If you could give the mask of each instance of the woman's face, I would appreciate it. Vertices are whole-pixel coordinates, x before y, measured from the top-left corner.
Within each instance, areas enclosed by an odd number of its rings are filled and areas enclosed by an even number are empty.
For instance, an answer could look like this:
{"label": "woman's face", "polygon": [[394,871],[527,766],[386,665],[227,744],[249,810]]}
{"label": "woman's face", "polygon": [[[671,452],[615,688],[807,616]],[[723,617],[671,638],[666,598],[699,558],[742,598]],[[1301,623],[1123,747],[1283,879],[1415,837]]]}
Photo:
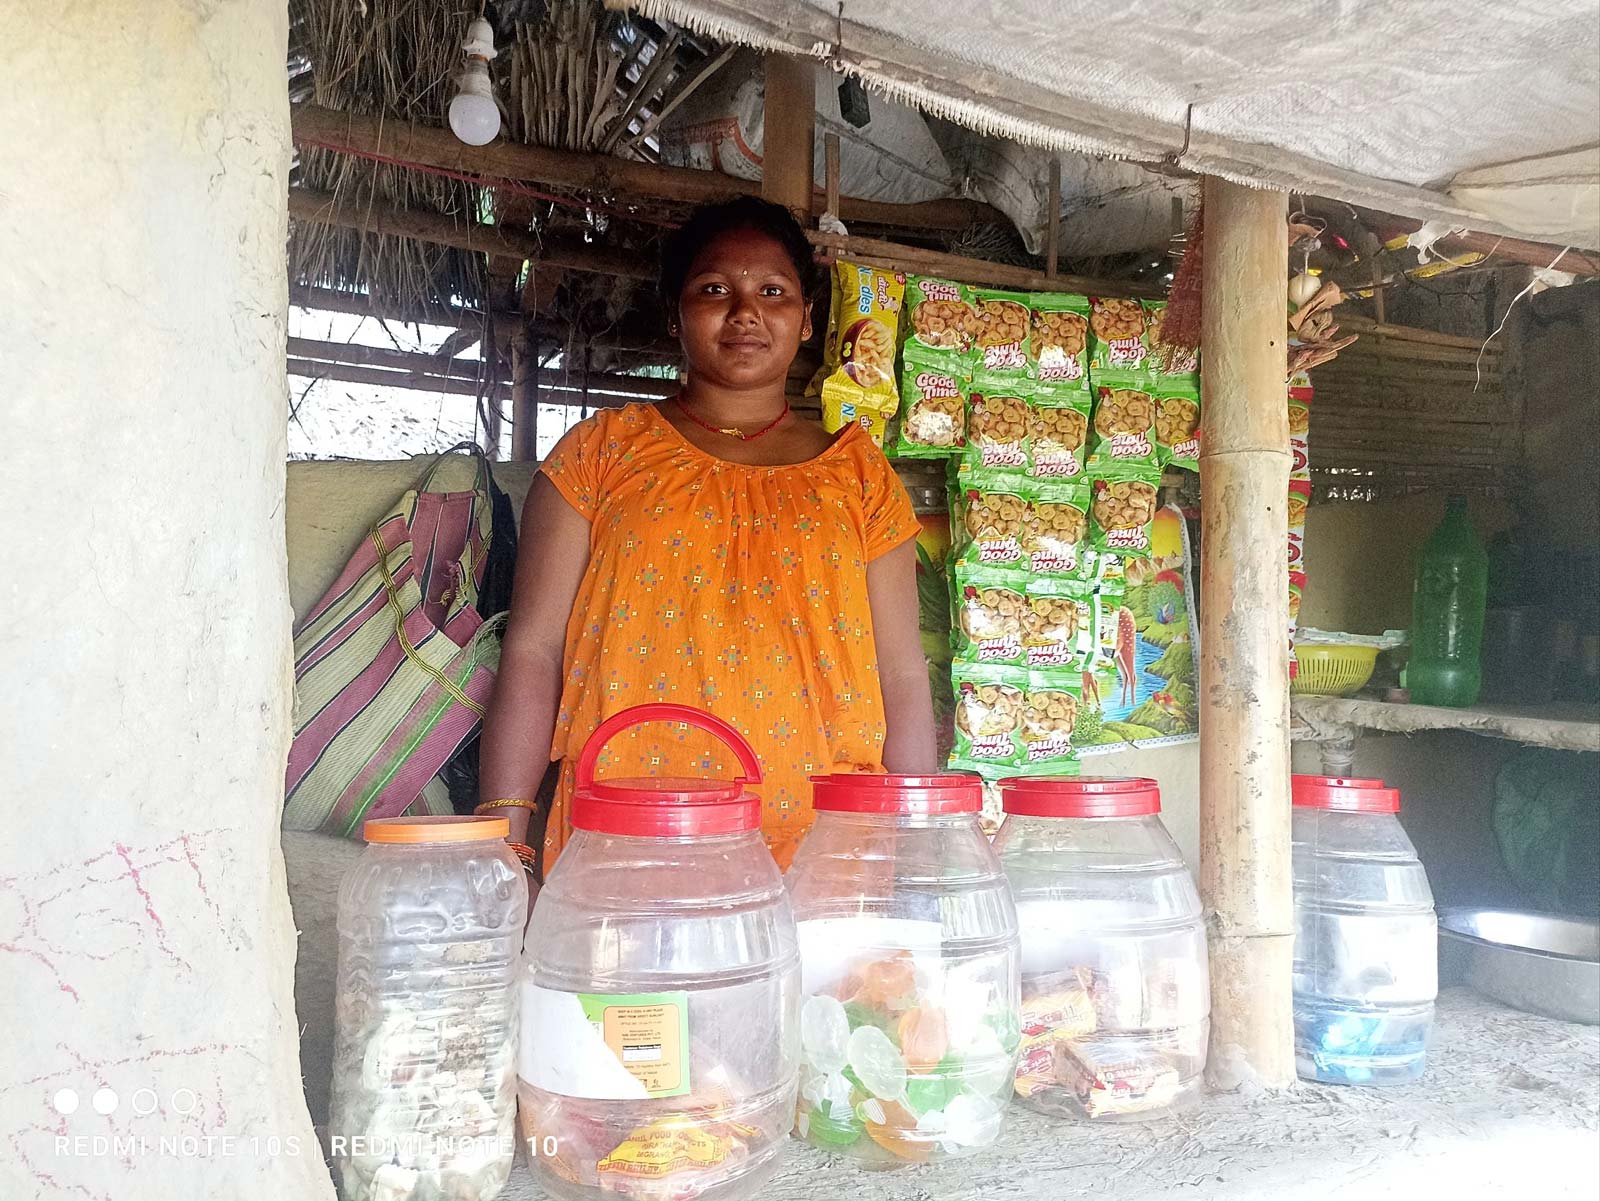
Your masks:
{"label": "woman's face", "polygon": [[794,266],[781,243],[755,230],[733,229],[717,236],[702,249],[690,266],[678,303],[679,336],[693,380],[725,388],[752,389],[784,380],[801,342],[811,335],[810,308]]}

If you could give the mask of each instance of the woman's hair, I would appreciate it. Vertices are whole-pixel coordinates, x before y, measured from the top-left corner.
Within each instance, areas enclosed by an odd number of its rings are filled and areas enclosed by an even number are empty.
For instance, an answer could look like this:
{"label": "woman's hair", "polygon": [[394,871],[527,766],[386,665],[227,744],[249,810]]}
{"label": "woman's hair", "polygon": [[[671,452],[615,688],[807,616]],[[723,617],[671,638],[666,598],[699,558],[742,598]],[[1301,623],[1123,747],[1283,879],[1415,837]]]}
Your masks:
{"label": "woman's hair", "polygon": [[659,277],[660,294],[669,311],[676,312],[681,293],[693,262],[705,247],[718,236],[733,230],[749,230],[768,236],[780,244],[789,255],[801,285],[803,295],[808,302],[815,290],[818,274],[811,247],[801,226],[786,207],[747,194],[723,203],[702,206],[694,210],[685,224],[667,235],[662,244]]}

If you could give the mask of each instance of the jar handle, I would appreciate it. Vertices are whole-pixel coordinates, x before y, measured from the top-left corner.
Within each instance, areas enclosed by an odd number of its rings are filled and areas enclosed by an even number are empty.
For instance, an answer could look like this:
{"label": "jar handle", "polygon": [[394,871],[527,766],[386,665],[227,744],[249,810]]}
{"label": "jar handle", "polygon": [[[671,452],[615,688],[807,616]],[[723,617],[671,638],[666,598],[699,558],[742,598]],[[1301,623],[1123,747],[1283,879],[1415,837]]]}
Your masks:
{"label": "jar handle", "polygon": [[602,722],[586,742],[579,758],[576,770],[576,786],[583,789],[593,783],[595,767],[603,747],[618,733],[633,726],[656,722],[673,722],[685,724],[715,736],[735,755],[745,773],[735,782],[760,785],[762,777],[759,761],[753,749],[737,729],[723,719],[689,706],[664,702],[641,704],[619,712]]}

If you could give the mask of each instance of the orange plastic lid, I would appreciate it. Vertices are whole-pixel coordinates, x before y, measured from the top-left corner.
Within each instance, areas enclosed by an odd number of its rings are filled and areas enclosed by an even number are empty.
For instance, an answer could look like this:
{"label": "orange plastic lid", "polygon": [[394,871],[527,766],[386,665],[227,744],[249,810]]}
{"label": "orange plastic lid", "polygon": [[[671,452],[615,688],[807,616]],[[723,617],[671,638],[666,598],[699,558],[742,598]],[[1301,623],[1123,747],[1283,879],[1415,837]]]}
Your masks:
{"label": "orange plastic lid", "polygon": [[407,817],[367,820],[363,826],[363,836],[368,843],[403,844],[445,843],[502,839],[509,836],[510,824],[506,817],[460,815]]}

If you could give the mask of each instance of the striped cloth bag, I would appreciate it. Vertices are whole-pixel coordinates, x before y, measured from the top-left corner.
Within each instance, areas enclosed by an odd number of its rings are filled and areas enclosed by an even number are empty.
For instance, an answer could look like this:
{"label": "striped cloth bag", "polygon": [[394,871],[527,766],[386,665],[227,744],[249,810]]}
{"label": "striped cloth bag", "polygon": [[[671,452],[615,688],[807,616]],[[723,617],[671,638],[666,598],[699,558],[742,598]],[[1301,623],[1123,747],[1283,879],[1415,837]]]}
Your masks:
{"label": "striped cloth bag", "polygon": [[467,443],[477,460],[476,487],[470,492],[438,492],[430,487],[450,452],[435,461],[418,488],[407,491],[385,517],[374,525],[337,580],[296,630],[294,737],[288,761],[284,828],[354,836],[366,819],[422,812],[451,813],[445,789],[426,787],[457,749],[476,732],[492,690],[498,654],[498,622],[483,623],[476,606],[493,529],[488,462],[477,448]]}

